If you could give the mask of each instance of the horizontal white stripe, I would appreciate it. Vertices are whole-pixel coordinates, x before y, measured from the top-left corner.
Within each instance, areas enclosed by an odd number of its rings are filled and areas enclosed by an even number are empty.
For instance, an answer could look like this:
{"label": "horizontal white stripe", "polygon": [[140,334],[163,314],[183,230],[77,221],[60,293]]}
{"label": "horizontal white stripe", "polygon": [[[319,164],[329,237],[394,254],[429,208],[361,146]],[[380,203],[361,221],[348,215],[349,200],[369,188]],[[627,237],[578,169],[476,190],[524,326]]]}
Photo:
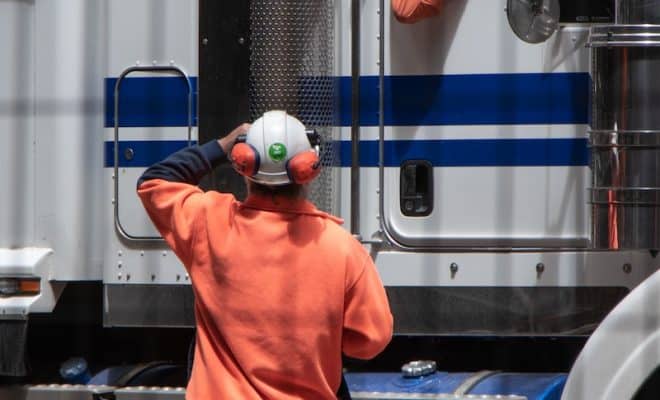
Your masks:
{"label": "horizontal white stripe", "polygon": [[[188,135],[188,131],[187,127],[119,127],[119,141],[134,140],[187,140]],[[114,128],[104,128],[104,141],[114,141]],[[197,127],[192,127],[191,134],[192,140],[197,140],[198,136],[198,131]]]}
{"label": "horizontal white stripe", "polygon": [[[385,127],[385,140],[420,140],[483,139],[513,139],[558,138],[587,138],[588,125],[476,125],[472,126],[417,126]],[[360,132],[361,140],[379,140],[378,127],[361,127]],[[341,140],[351,140],[351,127],[342,127],[341,132]]]}

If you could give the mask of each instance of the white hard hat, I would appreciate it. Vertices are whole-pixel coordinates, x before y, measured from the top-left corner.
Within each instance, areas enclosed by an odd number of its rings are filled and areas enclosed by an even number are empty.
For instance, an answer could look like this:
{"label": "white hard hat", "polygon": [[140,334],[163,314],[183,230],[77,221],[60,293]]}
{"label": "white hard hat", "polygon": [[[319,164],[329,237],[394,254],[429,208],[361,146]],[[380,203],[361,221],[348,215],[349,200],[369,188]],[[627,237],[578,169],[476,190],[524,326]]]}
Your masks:
{"label": "white hard hat", "polygon": [[246,143],[252,146],[257,151],[259,158],[259,170],[248,178],[260,184],[273,185],[284,185],[292,182],[287,171],[287,162],[296,155],[303,152],[313,150],[307,135],[306,129],[301,121],[281,110],[275,110],[264,113],[262,117],[253,122],[246,136]]}

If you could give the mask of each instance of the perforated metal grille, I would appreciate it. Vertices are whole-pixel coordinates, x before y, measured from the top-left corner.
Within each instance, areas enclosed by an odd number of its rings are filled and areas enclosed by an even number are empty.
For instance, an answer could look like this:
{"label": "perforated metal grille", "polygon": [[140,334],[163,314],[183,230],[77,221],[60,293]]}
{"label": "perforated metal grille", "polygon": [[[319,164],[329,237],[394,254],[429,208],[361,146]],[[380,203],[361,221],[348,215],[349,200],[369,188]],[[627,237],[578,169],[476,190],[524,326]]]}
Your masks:
{"label": "perforated metal grille", "polygon": [[[250,78],[249,91],[250,113],[253,120],[269,110],[277,109],[284,110],[300,119],[309,128],[315,128],[323,136],[322,163],[324,167],[332,164],[337,155],[332,144],[335,115],[335,81],[333,72],[334,60],[334,0],[252,0],[250,14],[251,39],[250,44]],[[334,179],[331,168],[324,168],[322,173],[311,186],[311,199],[321,209],[333,212]]]}

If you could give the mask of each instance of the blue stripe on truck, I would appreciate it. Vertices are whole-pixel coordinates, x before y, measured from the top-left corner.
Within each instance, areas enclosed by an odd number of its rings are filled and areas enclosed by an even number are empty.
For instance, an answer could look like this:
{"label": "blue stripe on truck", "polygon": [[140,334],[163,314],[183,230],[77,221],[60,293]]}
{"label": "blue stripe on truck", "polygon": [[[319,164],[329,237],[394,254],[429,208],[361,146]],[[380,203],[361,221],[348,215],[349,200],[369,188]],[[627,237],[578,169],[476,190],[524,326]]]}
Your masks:
{"label": "blue stripe on truck", "polygon": [[[188,126],[188,85],[182,77],[128,77],[122,80],[119,95],[119,127],[149,127]],[[114,127],[114,91],[117,78],[106,78],[104,83],[105,87],[105,127]],[[192,125],[197,126],[197,77],[189,77],[193,88]]]}
{"label": "blue stripe on truck", "polygon": [[[524,124],[588,124],[589,118],[590,76],[586,73],[531,73],[527,74],[484,74],[462,75],[396,76],[385,77],[385,97],[384,124],[393,126],[446,125],[501,125]],[[367,109],[361,112],[361,124],[366,125],[378,125],[377,114],[377,104],[366,102]],[[371,78],[366,78],[362,92],[377,92],[377,83]],[[346,114],[342,108],[342,118]],[[350,119],[341,123],[350,123]]]}
{"label": "blue stripe on truck", "polygon": [[[384,142],[384,162],[386,167],[397,167],[407,160],[427,160],[437,167],[482,167],[565,166],[586,166],[590,162],[586,139],[481,139],[479,140],[393,140]],[[187,141],[120,141],[119,146],[119,167],[147,167],[163,159],[172,153],[187,146]],[[378,167],[378,141],[360,141],[360,165],[364,167]],[[339,141],[332,144],[337,155],[334,166],[348,167],[351,163],[351,141]],[[114,167],[114,142],[105,142],[105,167]],[[129,147],[132,151],[132,158],[126,156]]]}
{"label": "blue stripe on truck", "polygon": [[[121,141],[118,143],[119,147],[119,167],[125,168],[136,167],[146,168],[164,159],[171,154],[188,146],[188,140],[136,141]],[[104,167],[114,167],[114,141],[105,141],[104,162]]]}
{"label": "blue stripe on truck", "polygon": [[[391,126],[554,124],[587,124],[589,119],[590,76],[586,73],[527,73],[519,74],[420,75],[384,77],[384,124]],[[126,79],[122,84],[120,95],[120,127],[169,126],[187,126],[187,88],[183,80],[177,77],[135,77]],[[378,76],[363,76],[361,80],[360,123],[364,126],[377,126],[379,122]],[[337,97],[338,103],[336,125],[351,126],[351,77],[337,77]],[[105,83],[105,127],[114,127],[114,86],[117,78],[106,78]],[[303,92],[315,86],[304,84],[304,77],[301,89],[305,98],[313,99],[313,96]],[[196,125],[197,93],[193,97],[193,125]],[[306,108],[303,103],[300,110],[317,109],[313,104]],[[192,77],[193,88],[197,91],[197,79]]]}

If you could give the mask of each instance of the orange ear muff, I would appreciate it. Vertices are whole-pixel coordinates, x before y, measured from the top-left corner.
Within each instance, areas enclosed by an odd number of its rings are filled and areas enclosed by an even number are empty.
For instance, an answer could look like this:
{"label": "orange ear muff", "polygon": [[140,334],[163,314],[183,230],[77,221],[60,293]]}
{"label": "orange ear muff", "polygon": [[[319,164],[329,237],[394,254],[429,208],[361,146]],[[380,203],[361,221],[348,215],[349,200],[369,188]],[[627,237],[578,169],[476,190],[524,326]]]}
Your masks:
{"label": "orange ear muff", "polygon": [[235,143],[231,152],[231,160],[233,168],[240,174],[249,177],[255,175],[259,169],[260,159],[259,154],[254,147],[247,143]]}
{"label": "orange ear muff", "polygon": [[305,184],[311,181],[318,176],[321,171],[319,158],[316,152],[312,150],[309,150],[298,154],[289,160],[286,165],[287,175],[292,182],[299,184]]}

